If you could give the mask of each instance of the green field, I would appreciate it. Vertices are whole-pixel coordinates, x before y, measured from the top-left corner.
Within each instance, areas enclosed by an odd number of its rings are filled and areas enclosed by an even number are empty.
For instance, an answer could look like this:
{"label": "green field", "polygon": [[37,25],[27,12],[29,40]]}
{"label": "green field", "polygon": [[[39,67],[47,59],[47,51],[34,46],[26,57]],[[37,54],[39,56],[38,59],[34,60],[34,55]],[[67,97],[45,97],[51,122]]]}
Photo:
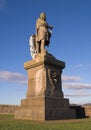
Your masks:
{"label": "green field", "polygon": [[37,121],[21,120],[16,120],[14,119],[14,115],[6,114],[7,115],[3,114],[0,114],[0,130],[91,130],[91,118],[79,119],[69,120],[65,120],[49,121]]}

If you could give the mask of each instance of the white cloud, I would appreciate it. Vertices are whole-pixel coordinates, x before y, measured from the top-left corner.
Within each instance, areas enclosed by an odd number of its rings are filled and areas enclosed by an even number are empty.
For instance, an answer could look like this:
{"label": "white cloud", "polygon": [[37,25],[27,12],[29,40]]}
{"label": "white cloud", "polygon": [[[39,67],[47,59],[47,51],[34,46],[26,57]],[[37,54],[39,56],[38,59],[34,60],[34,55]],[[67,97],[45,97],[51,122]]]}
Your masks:
{"label": "white cloud", "polygon": [[23,74],[16,72],[2,71],[0,71],[0,80],[3,81],[11,82],[16,83],[23,84],[27,84],[27,80],[25,76]]}
{"label": "white cloud", "polygon": [[74,68],[78,68],[87,67],[91,67],[91,63],[87,64],[79,64],[72,67]]}
{"label": "white cloud", "polygon": [[81,83],[63,83],[64,88],[75,89],[79,89],[77,90],[82,89],[91,89],[91,84]]}
{"label": "white cloud", "polygon": [[80,81],[81,80],[80,76],[62,76],[62,80],[65,81]]}
{"label": "white cloud", "polygon": [[78,91],[66,94],[64,95],[67,97],[90,97],[91,95],[91,94],[87,93],[87,91],[81,90]]}
{"label": "white cloud", "polygon": [[87,97],[90,97],[91,95],[91,94],[85,94],[80,93],[76,94],[65,94],[65,97],[85,97],[83,96]]}
{"label": "white cloud", "polygon": [[[91,92],[91,84],[85,83],[81,83],[81,79],[82,80],[80,76],[63,76],[62,79],[63,79],[63,83],[61,84],[63,84],[64,94],[65,97],[70,99],[70,102],[78,104],[79,103],[83,104],[86,103],[90,102]],[[72,82],[69,82],[70,81]]]}

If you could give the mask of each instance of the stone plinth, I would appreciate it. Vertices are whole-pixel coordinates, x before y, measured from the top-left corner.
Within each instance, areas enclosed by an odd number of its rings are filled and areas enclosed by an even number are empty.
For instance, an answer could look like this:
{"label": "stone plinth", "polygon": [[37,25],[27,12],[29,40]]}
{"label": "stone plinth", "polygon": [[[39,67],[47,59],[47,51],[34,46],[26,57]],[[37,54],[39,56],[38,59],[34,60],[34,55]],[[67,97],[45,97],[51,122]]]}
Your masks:
{"label": "stone plinth", "polygon": [[70,110],[69,105],[69,100],[64,98],[62,90],[61,78],[62,70],[65,66],[65,63],[56,59],[55,57],[45,51],[44,53],[41,53],[37,55],[35,59],[24,63],[24,67],[27,71],[28,73],[28,90],[26,95],[26,99],[23,99],[21,102],[21,107],[19,110],[15,111],[15,118],[17,119],[21,119],[40,120],[51,120],[75,118],[75,112],[74,110]]}

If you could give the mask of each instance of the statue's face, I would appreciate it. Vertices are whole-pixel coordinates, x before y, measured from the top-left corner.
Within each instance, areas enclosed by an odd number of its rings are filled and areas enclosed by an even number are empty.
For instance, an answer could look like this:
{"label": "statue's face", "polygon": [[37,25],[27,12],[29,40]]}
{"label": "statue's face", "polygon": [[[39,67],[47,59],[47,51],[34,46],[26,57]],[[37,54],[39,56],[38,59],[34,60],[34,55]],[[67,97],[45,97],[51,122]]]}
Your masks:
{"label": "statue's face", "polygon": [[45,13],[41,13],[40,16],[41,19],[46,20],[46,14]]}

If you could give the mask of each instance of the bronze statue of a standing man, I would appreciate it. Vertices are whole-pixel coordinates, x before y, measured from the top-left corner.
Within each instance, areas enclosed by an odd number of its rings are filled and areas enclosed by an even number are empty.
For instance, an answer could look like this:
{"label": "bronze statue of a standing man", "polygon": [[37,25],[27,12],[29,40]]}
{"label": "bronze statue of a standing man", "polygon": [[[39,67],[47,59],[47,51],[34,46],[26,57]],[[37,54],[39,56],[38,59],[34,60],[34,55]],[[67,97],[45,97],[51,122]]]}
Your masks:
{"label": "bronze statue of a standing man", "polygon": [[37,53],[43,52],[44,51],[44,47],[47,45],[49,45],[50,41],[51,34],[50,30],[54,27],[48,25],[48,23],[46,21],[46,15],[43,11],[40,15],[41,16],[37,19],[36,24],[36,47]]}

